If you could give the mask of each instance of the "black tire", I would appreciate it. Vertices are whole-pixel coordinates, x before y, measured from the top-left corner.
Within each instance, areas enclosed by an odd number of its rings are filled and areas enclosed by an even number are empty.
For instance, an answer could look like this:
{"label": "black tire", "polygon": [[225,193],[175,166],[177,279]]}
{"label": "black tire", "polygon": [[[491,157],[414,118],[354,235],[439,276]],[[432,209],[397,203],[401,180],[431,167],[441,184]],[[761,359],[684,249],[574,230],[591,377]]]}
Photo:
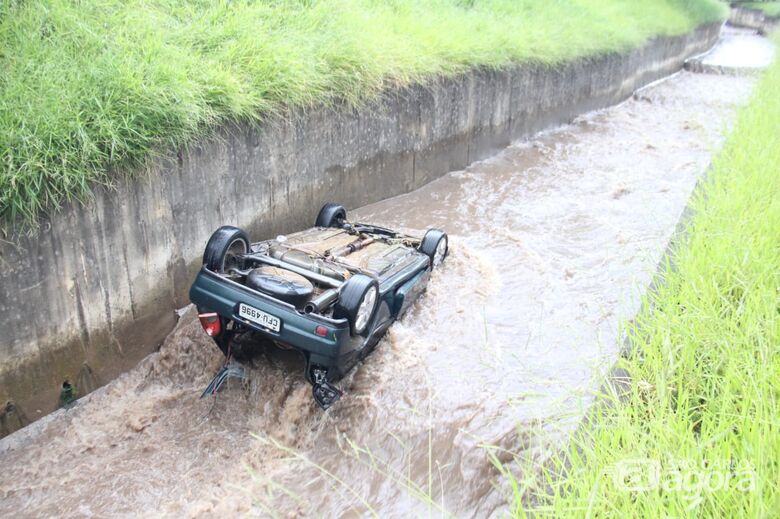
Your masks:
{"label": "black tire", "polygon": [[[447,255],[448,251],[448,237],[446,233],[438,229],[429,229],[426,233],[421,242],[419,248],[420,251],[428,256],[430,260],[431,269],[438,267],[443,262]],[[442,254],[439,249],[440,243],[444,241],[443,245],[444,249]],[[436,254],[438,250],[440,254]]]}
{"label": "black tire", "polygon": [[[339,298],[335,304],[334,308],[333,317],[336,319],[346,318],[349,322],[352,336],[362,335],[366,332],[373,319],[374,315],[379,304],[379,287],[377,281],[370,277],[362,274],[353,275],[343,286]],[[374,292],[374,298],[373,305],[368,311],[365,318],[365,322],[358,323],[358,313],[363,302],[367,295],[373,288]]]}
{"label": "black tire", "polygon": [[331,227],[340,228],[346,219],[346,210],[343,206],[333,203],[326,203],[321,209],[315,222],[315,227]]}
{"label": "black tire", "polygon": [[206,246],[203,257],[203,265],[211,271],[219,273],[225,273],[228,267],[235,265],[235,256],[238,254],[244,254],[249,251],[250,243],[248,236],[243,230],[232,226],[223,226],[213,233]]}

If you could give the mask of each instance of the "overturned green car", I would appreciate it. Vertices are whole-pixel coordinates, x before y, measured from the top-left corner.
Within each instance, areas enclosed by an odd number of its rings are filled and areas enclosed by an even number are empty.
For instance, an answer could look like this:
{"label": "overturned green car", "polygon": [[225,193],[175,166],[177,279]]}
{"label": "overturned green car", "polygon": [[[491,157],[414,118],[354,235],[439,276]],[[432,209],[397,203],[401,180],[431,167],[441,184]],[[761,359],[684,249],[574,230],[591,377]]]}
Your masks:
{"label": "overturned green car", "polygon": [[229,359],[251,356],[252,351],[272,345],[299,351],[305,359],[305,377],[313,386],[313,397],[324,410],[330,407],[343,394],[333,383],[342,377],[361,359],[371,352],[392,323],[401,316],[425,289],[431,271],[443,262],[448,253],[448,237],[443,231],[430,228],[421,239],[381,227],[348,221],[345,208],[330,202],[321,208],[313,228],[253,244],[243,230],[230,226],[220,227],[211,237],[204,252],[203,265],[190,290],[190,299],[197,306],[202,327]]}

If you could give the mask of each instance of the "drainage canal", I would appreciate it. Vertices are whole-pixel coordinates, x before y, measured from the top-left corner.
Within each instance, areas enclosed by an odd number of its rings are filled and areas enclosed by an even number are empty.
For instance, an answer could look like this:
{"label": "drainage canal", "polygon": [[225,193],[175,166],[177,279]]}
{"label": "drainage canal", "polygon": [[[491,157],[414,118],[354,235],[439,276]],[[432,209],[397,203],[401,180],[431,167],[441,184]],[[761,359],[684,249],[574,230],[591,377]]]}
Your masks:
{"label": "drainage canal", "polygon": [[[275,350],[256,362],[246,383],[231,382],[215,399],[197,399],[223,359],[189,311],[158,353],[72,408],[54,415],[0,441],[0,459],[7,475],[0,483],[0,514],[59,515],[203,515],[249,513],[294,516],[410,516],[443,509],[457,516],[483,516],[501,511],[505,499],[482,445],[497,445],[500,458],[560,441],[577,425],[602,374],[616,359],[619,323],[632,315],[695,184],[722,141],[722,135],[754,84],[755,78],[683,72],[641,91],[623,105],[583,116],[573,124],[519,143],[490,159],[452,173],[412,193],[359,209],[353,213],[365,221],[412,230],[441,226],[452,236],[451,258],[433,277],[427,293],[366,361],[341,384],[348,395],[326,414],[316,409],[294,354]],[[11,420],[13,405],[2,416]]]}

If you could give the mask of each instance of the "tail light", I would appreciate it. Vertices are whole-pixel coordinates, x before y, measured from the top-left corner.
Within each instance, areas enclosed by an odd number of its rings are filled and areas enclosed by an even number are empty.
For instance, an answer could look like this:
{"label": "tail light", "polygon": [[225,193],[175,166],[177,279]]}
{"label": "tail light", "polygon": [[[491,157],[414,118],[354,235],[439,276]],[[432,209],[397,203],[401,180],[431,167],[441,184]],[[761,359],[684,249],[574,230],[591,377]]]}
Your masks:
{"label": "tail light", "polygon": [[202,327],[208,336],[215,337],[221,333],[221,321],[217,313],[204,313],[199,315],[199,319]]}

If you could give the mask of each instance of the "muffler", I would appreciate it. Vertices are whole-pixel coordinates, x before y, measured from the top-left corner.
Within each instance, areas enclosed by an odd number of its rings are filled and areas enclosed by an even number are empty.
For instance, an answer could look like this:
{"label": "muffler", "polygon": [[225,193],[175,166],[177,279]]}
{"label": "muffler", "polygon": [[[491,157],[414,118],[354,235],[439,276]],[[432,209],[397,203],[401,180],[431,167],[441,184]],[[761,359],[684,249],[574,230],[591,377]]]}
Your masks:
{"label": "muffler", "polygon": [[306,314],[317,313],[321,313],[337,300],[339,293],[338,289],[330,289],[324,291],[318,296],[307,302],[304,306],[304,311]]}

